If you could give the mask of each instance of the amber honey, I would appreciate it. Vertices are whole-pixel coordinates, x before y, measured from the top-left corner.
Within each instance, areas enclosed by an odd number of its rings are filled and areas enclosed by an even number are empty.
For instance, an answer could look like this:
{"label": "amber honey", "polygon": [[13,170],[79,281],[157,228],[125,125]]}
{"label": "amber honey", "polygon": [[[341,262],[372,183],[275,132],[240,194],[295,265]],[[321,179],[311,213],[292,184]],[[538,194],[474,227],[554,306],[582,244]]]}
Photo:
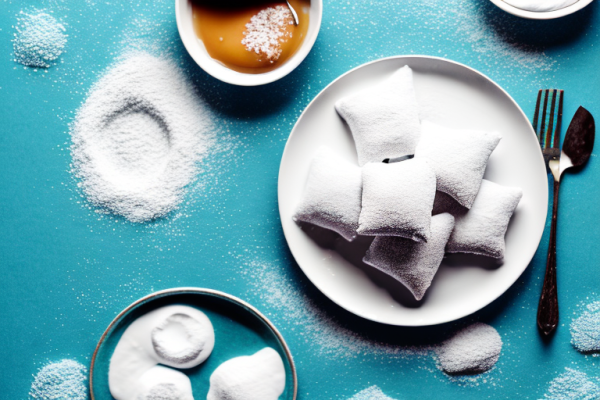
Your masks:
{"label": "amber honey", "polygon": [[244,1],[220,0],[192,0],[193,10],[193,23],[196,34],[203,43],[210,56],[232,70],[245,73],[264,73],[277,68],[287,61],[300,47],[306,36],[309,23],[309,14],[310,0],[290,0],[290,4],[294,7],[298,15],[299,22],[298,26],[286,23],[281,29],[283,34],[278,44],[280,52],[276,59],[270,59],[261,54],[248,50],[246,45],[242,43],[248,31],[247,26],[253,17],[257,15],[263,10],[280,6],[287,8],[286,2]]}

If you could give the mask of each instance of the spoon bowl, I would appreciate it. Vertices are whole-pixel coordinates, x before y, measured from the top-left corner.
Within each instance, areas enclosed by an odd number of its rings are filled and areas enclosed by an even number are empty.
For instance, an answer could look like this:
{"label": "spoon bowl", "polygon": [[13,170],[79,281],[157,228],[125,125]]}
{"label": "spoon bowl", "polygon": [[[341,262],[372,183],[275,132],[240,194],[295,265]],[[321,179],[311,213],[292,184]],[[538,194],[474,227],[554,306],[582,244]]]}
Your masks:
{"label": "spoon bowl", "polygon": [[584,108],[580,106],[574,116],[569,126],[564,141],[560,161],[560,176],[567,169],[573,167],[579,167],[587,163],[592,153],[595,139],[595,122],[593,116]]}

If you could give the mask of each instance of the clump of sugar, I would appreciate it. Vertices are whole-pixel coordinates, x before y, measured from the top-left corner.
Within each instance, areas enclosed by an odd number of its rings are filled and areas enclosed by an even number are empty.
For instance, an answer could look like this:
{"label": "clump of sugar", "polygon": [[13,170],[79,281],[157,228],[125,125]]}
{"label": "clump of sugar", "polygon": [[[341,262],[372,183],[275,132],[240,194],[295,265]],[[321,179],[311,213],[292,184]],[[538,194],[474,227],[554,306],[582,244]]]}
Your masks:
{"label": "clump of sugar", "polygon": [[277,400],[285,390],[286,376],[285,368],[280,354],[269,346],[252,355],[236,357],[222,363],[212,374],[210,378],[210,386],[206,400]]}
{"label": "clump of sugar", "polygon": [[386,396],[378,386],[374,385],[363,390],[359,392],[347,400],[394,400],[393,398]]}
{"label": "clump of sugar", "polygon": [[588,305],[581,316],[572,321],[570,328],[572,345],[579,351],[585,353],[600,352],[600,302],[595,302]]}
{"label": "clump of sugar", "polygon": [[551,400],[592,400],[600,398],[600,387],[595,383],[591,381],[585,373],[568,368],[567,367],[565,372],[557,377],[551,382],[547,392],[544,396],[544,399]]}
{"label": "clump of sugar", "polygon": [[92,204],[100,208],[98,212],[119,214],[133,222],[142,222],[166,216],[182,202],[186,188],[195,178],[198,171],[198,164],[203,158],[213,141],[213,128],[208,109],[195,92],[192,85],[177,66],[171,61],[141,52],[128,54],[105,74],[92,88],[86,101],[78,111],[70,130],[72,141],[71,153],[73,160],[72,171],[79,180],[79,186]]}
{"label": "clump of sugar", "polygon": [[502,341],[500,336],[496,330],[491,326],[483,323],[475,323],[459,331],[435,349],[441,369],[447,373],[455,375],[470,374],[478,374],[490,370],[496,363],[500,355],[502,347]]}
{"label": "clump of sugar", "polygon": [[285,42],[292,37],[292,33],[287,30],[287,26],[295,24],[291,11],[286,7],[279,5],[278,6],[265,8],[251,18],[250,22],[246,25],[246,29],[241,43],[245,46],[248,51],[254,52],[260,56],[265,58],[272,63],[279,59],[282,52],[281,44]]}
{"label": "clump of sugar", "polygon": [[40,10],[36,10],[28,13],[22,11],[19,15],[13,40],[14,61],[29,67],[40,68],[50,68],[62,53],[67,42],[67,36],[65,33],[65,27],[52,16]]}
{"label": "clump of sugar", "polygon": [[39,370],[34,379],[29,394],[29,399],[42,400],[55,400],[59,399],[80,400],[87,400],[87,388],[85,382],[87,378],[87,371],[86,367],[74,360],[65,359],[58,362],[48,364]]}

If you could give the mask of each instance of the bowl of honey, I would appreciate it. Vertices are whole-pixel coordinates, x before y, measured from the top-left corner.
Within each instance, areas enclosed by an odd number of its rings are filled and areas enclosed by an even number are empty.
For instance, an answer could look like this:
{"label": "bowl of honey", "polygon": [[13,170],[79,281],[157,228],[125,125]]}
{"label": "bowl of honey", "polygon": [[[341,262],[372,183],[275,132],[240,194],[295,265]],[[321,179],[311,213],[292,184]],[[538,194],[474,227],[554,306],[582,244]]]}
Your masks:
{"label": "bowl of honey", "polygon": [[221,81],[240,86],[255,86],[270,83],[284,77],[296,68],[306,57],[315,43],[321,24],[323,4],[322,0],[294,0],[284,1],[262,0],[176,0],[176,14],[178,30],[185,47],[197,64],[206,72]]}

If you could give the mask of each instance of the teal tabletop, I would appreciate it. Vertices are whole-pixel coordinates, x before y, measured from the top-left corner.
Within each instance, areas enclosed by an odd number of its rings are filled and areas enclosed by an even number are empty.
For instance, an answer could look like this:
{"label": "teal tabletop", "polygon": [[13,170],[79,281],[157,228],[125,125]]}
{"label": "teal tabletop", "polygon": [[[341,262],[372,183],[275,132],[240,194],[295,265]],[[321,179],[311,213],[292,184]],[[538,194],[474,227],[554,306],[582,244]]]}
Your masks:
{"label": "teal tabletop", "polygon": [[[0,4],[0,270],[2,274],[0,344],[0,399],[28,399],[35,374],[45,365],[65,359],[75,360],[88,368],[98,340],[113,318],[133,301],[158,290],[184,286],[204,287],[226,292],[253,304],[278,327],[291,349],[298,372],[298,399],[347,399],[374,385],[392,399],[481,399],[598,398],[600,391],[600,358],[578,352],[571,343],[570,323],[600,298],[600,206],[600,168],[595,151],[586,167],[567,176],[562,185],[558,229],[558,279],[561,320],[553,339],[542,340],[534,323],[546,262],[549,222],[536,255],[520,279],[494,303],[461,321],[427,328],[390,327],[361,319],[336,306],[307,279],[291,255],[282,232],[277,203],[277,180],[282,152],[294,124],[308,103],[336,77],[366,62],[393,55],[434,55],[466,64],[493,79],[513,97],[527,115],[532,117],[538,88],[565,89],[564,115],[567,122],[581,104],[594,115],[600,115],[600,6],[595,2],[571,16],[549,21],[524,20],[506,13],[487,0],[325,0],[321,30],[312,51],[299,67],[280,81],[260,87],[239,87],[220,82],[202,71],[186,52],[178,34],[173,0],[2,0]],[[218,137],[178,209],[152,222],[132,223],[122,217],[101,213],[85,199],[72,172],[70,125],[94,83],[123,53],[134,50],[148,52],[175,62],[194,85],[214,117]],[[504,345],[496,367],[482,376],[450,377],[437,369],[436,360],[423,347],[439,341],[444,335],[475,320],[490,324],[499,332]],[[27,67],[15,61],[13,40],[24,15],[42,10],[64,26],[65,50],[50,68]],[[567,395],[551,388],[552,381],[568,373],[584,387]]]}

